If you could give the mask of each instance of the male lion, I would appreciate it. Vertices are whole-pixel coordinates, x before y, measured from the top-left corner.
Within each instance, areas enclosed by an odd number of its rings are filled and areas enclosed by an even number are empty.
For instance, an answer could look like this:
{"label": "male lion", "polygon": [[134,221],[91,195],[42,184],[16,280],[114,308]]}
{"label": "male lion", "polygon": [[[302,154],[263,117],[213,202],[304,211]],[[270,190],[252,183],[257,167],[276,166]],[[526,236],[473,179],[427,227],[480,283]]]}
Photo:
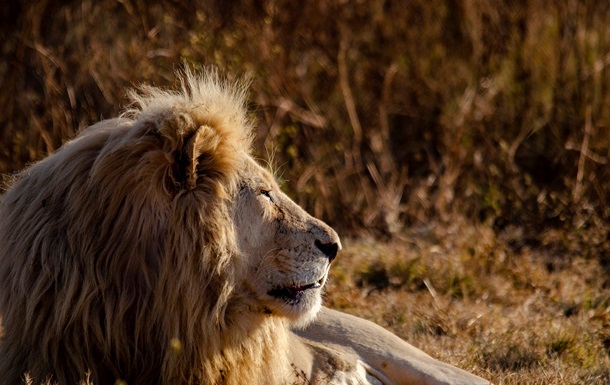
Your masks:
{"label": "male lion", "polygon": [[440,363],[372,323],[321,308],[321,295],[330,266],[341,247],[338,236],[330,227],[306,213],[281,192],[272,176],[249,156],[251,127],[244,108],[244,87],[220,82],[215,74],[184,71],[180,91],[172,92],[146,86],[131,94],[135,106],[120,118],[103,121],[88,128],[49,157],[18,174],[0,203],[0,310],[5,331],[0,341],[0,385],[17,385],[28,375],[33,383],[77,384],[88,379],[95,385],[122,383],[134,384],[326,384],[385,383],[472,384],[485,382],[459,369]]}

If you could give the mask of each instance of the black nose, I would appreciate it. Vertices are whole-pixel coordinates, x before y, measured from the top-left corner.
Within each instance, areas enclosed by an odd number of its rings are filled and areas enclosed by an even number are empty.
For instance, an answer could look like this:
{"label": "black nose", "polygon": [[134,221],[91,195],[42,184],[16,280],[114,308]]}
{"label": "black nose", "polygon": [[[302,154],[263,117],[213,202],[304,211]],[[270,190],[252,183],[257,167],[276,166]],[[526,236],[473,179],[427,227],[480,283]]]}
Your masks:
{"label": "black nose", "polygon": [[323,243],[316,239],[315,243],[316,247],[322,251],[328,258],[330,263],[331,262],[335,259],[339,249],[339,247],[338,243]]}

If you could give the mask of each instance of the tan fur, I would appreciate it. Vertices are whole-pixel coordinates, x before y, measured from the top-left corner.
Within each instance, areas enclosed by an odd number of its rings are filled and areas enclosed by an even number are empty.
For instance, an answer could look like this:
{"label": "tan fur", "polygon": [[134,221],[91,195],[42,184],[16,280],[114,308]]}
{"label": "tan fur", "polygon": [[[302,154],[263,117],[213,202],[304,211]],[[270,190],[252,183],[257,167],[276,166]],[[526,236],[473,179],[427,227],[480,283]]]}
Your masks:
{"label": "tan fur", "polygon": [[[0,342],[0,385],[17,384],[26,372],[34,383],[51,379],[62,384],[74,384],[84,379],[88,371],[94,384],[109,384],[120,378],[130,384],[241,384],[246,377],[251,385],[290,381],[292,368],[285,357],[289,321],[310,321],[319,308],[320,288],[291,305],[267,293],[278,285],[304,285],[303,279],[325,280],[329,262],[314,242],[339,242],[334,231],[305,213],[280,192],[269,174],[253,162],[249,154],[251,128],[244,107],[244,88],[220,82],[214,73],[197,74],[188,70],[183,74],[181,91],[175,92],[146,87],[130,94],[135,104],[121,118],[104,121],[88,128],[54,154],[20,173],[3,197],[0,208],[0,307],[5,332]],[[284,206],[269,205],[260,188],[271,189]],[[283,240],[285,248],[274,240],[278,225],[294,238]],[[285,275],[280,282],[269,278],[277,271]],[[271,238],[257,239],[264,230],[273,231]],[[286,222],[276,220],[280,212]],[[310,272],[299,278],[299,270]]]}

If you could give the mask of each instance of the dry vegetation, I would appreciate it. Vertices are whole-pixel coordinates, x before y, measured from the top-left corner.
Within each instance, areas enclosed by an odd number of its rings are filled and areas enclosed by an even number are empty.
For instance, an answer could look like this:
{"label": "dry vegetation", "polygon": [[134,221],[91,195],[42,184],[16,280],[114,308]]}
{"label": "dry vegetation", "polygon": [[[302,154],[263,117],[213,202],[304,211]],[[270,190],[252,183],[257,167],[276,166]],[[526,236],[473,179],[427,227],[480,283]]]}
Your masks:
{"label": "dry vegetation", "polygon": [[607,278],[597,261],[580,257],[559,259],[547,250],[523,247],[516,251],[509,243],[522,236],[516,228],[497,235],[487,227],[473,227],[463,222],[442,229],[406,235],[403,239],[384,244],[370,240],[347,242],[346,250],[336,262],[327,296],[327,305],[373,320],[436,357],[471,371],[498,384],[606,384],[610,382],[610,291],[605,283]]}
{"label": "dry vegetation", "polygon": [[604,384],[610,381],[610,240],[608,235],[610,176],[610,24],[610,6],[606,2],[541,0],[524,2],[413,0],[328,1],[248,0],[240,3],[227,1],[55,0],[20,0],[0,3],[0,174],[8,174],[56,149],[80,128],[119,113],[125,102],[124,88],[142,82],[172,85],[181,62],[218,66],[228,76],[252,76],[252,108],[258,119],[256,150],[262,159],[272,157],[287,191],[309,211],[331,223],[344,234],[378,240],[346,242],[346,250],[337,263],[328,297],[330,305],[378,322],[434,355],[503,384]]}

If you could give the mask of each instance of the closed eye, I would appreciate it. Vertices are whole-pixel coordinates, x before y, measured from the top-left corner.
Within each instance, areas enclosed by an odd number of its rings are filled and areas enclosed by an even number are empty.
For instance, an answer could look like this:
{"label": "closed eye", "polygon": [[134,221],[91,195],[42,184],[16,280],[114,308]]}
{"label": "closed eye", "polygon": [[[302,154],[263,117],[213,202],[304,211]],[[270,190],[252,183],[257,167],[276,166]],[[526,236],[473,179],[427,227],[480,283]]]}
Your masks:
{"label": "closed eye", "polygon": [[272,196],[271,195],[271,191],[266,189],[261,188],[259,191],[260,194],[271,202],[273,202]]}

